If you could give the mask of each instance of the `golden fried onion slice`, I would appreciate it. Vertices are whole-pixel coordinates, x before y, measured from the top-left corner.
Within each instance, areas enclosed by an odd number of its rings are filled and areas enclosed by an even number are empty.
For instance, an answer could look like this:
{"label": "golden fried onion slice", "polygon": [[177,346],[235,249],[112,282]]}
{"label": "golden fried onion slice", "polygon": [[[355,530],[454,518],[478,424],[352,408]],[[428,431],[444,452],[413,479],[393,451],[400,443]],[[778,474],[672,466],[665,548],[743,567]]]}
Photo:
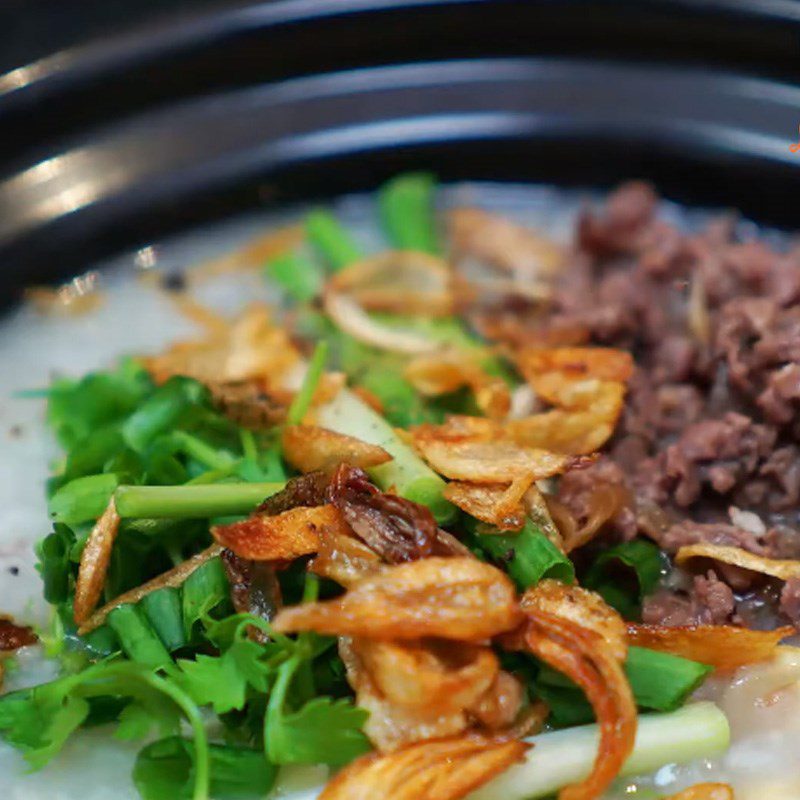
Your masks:
{"label": "golden fried onion slice", "polygon": [[80,626],[87,620],[99,601],[104,587],[112,550],[120,526],[120,518],[116,510],[113,495],[105,510],[90,533],[81,555],[74,600],[74,620]]}
{"label": "golden fried onion slice", "polygon": [[522,480],[517,480],[507,487],[501,484],[489,484],[454,481],[448,483],[444,491],[444,497],[462,510],[477,519],[495,526],[502,530],[520,530],[524,525],[526,514],[522,501],[522,497],[530,486],[528,476],[524,476]]}
{"label": "golden fried onion slice", "polygon": [[353,638],[352,646],[379,693],[391,704],[421,709],[427,714],[437,716],[459,712],[474,706],[493,684],[499,672],[499,663],[493,651],[488,646],[465,643],[441,642],[437,640],[399,642]]}
{"label": "golden fried onion slice", "polygon": [[699,543],[681,547],[675,557],[676,564],[682,566],[691,560],[698,558],[710,559],[781,579],[786,581],[791,578],[800,577],[800,560],[782,560],[766,558],[736,547]]}
{"label": "golden fried onion slice", "polygon": [[706,664],[721,670],[732,669],[773,657],[781,640],[794,634],[795,630],[791,625],[769,631],[763,631],[724,625],[704,625],[673,627],[629,623],[628,628],[628,640],[630,644],[676,655]]}
{"label": "golden fried onion slice", "polygon": [[511,397],[509,387],[501,378],[489,375],[480,364],[480,352],[475,353],[449,349],[440,353],[418,356],[409,363],[405,370],[405,376],[418,392],[427,396],[437,396],[455,391],[463,387],[469,387],[474,394],[478,408],[490,418],[501,419],[507,415],[511,406]]}
{"label": "golden fried onion slice", "polygon": [[[551,348],[529,347],[517,353],[517,363],[522,373],[538,392],[537,383],[543,379],[552,380],[551,376],[556,373],[562,375],[562,382],[569,383],[591,378],[622,383],[626,383],[633,374],[633,358],[628,351],[610,348],[592,347],[563,347]],[[563,404],[554,402],[555,406]]]}
{"label": "golden fried onion slice", "polygon": [[242,558],[257,561],[289,561],[319,551],[320,539],[330,534],[348,535],[349,528],[338,510],[332,504],[312,507],[300,506],[272,516],[256,514],[244,520],[225,525],[213,526],[211,532],[216,541]]}
{"label": "golden fried onion slice", "polygon": [[447,217],[448,230],[456,259],[471,257],[503,271],[524,276],[528,279],[549,277],[560,268],[564,261],[564,251],[557,244],[541,235],[503,217],[480,209],[464,207],[451,210]]}
{"label": "golden fried onion slice", "polygon": [[324,634],[389,639],[413,639],[431,637],[478,642],[514,628],[520,617],[513,585],[503,572],[476,559],[461,557],[430,557],[421,560],[387,567],[378,575],[362,580],[340,597],[330,601],[311,603],[284,609],[275,617],[274,628],[284,633],[311,630]]}
{"label": "golden fried onion slice", "polygon": [[450,479],[483,483],[509,483],[519,478],[528,477],[533,481],[554,476],[589,462],[585,457],[554,453],[544,449],[524,447],[508,441],[446,441],[415,433],[412,438],[416,450],[433,469]]}
{"label": "golden fried onion slice", "polygon": [[523,645],[536,656],[571,679],[583,690],[594,710],[600,727],[600,743],[592,772],[584,781],[566,787],[559,793],[559,800],[592,800],[602,795],[617,775],[633,748],[637,724],[636,707],[630,687],[622,667],[626,652],[624,623],[600,598],[585,590],[546,580],[526,592],[521,605],[528,621],[520,633],[508,638],[510,644]]}
{"label": "golden fried onion slice", "polygon": [[380,446],[362,441],[356,438],[312,425],[292,425],[284,428],[282,436],[282,451],[285,458],[292,466],[304,473],[320,470],[329,470],[341,463],[345,462],[355,467],[366,469],[385,463],[392,459],[391,455]]}
{"label": "golden fried onion slice", "polygon": [[337,774],[328,784],[320,796],[320,800],[375,800],[382,797],[398,800],[459,800],[523,758],[530,745],[518,740],[496,739],[469,734],[461,737],[423,742],[387,755],[372,753],[361,757]]}
{"label": "golden fried onion slice", "polygon": [[412,355],[428,353],[441,349],[441,345],[420,334],[394,327],[369,314],[370,310],[434,316],[448,316],[453,312],[454,302],[449,266],[443,260],[424,253],[413,251],[389,251],[359,261],[336,274],[326,287],[323,300],[325,312],[338,327],[359,341],[384,350]]}
{"label": "golden fried onion slice", "polygon": [[143,359],[143,364],[156,382],[160,383],[175,375],[187,376],[204,383],[262,380],[271,385],[278,385],[282,377],[298,362],[299,356],[286,331],[273,323],[266,305],[252,305],[230,323],[220,322],[202,338],[175,344],[162,354]]}

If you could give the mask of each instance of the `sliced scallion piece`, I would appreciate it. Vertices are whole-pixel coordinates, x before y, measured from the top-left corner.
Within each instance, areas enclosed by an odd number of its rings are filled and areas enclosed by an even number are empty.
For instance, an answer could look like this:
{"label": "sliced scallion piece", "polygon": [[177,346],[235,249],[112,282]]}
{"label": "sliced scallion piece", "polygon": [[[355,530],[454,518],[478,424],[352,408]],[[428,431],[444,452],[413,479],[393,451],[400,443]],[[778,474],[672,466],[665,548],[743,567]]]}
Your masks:
{"label": "sliced scallion piece", "polygon": [[568,557],[558,549],[532,520],[527,520],[523,528],[518,532],[510,532],[504,533],[493,527],[484,523],[478,523],[475,527],[476,546],[494,561],[501,563],[522,592],[543,579],[550,578],[569,583],[575,582],[574,566]]}
{"label": "sliced scallion piece", "polygon": [[201,484],[174,486],[119,486],[115,493],[115,505],[121,518],[187,518],[202,519],[221,516],[248,514],[267,497],[281,490],[286,485],[282,482],[261,482],[257,483],[237,483]]}
{"label": "sliced scallion piece", "polygon": [[114,608],[108,615],[107,622],[110,628],[115,632],[125,654],[133,661],[142,665],[156,669],[172,663],[171,658],[164,645],[146,619],[144,615],[136,606],[125,604]]}
{"label": "sliced scallion piece", "polygon": [[[538,735],[529,740],[535,745],[528,753],[524,762],[512,767],[470,796],[468,800],[534,800],[556,793],[560,788],[585,778],[590,772],[597,753],[599,734],[598,725],[587,725]],[[709,758],[724,751],[729,746],[730,734],[728,722],[721,710],[711,702],[699,702],[667,714],[642,715],[639,719],[635,747],[620,773],[625,776],[648,773],[668,763],[683,763],[700,758]]]}
{"label": "sliced scallion piece", "polygon": [[388,422],[353,393],[343,388],[330,403],[321,406],[316,410],[318,424],[332,430],[382,447],[394,457],[391,461],[369,470],[370,475],[381,488],[385,490],[391,487],[402,497],[427,506],[440,524],[453,520],[456,510],[443,496],[445,481],[429,468],[397,435]]}
{"label": "sliced scallion piece", "polygon": [[398,249],[418,250],[432,254],[439,254],[440,250],[436,229],[433,201],[437,180],[431,175],[426,173],[409,173],[395,178],[384,185],[379,193],[379,203],[382,222],[391,244]]}
{"label": "sliced scallion piece", "polygon": [[348,232],[331,213],[325,210],[319,209],[307,214],[305,228],[309,241],[320,254],[331,266],[334,271],[339,271],[360,258],[361,254],[359,249]]}

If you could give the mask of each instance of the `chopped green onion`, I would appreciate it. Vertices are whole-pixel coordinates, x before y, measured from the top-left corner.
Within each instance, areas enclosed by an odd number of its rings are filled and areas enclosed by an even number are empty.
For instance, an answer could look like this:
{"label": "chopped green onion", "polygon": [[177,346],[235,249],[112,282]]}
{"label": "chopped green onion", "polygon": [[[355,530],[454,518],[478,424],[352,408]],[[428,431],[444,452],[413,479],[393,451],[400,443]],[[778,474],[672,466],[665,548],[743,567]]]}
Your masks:
{"label": "chopped green onion", "polygon": [[287,413],[287,422],[291,425],[296,425],[301,423],[309,408],[315,392],[323,373],[328,354],[328,344],[324,340],[317,344],[310,360],[300,389],[291,404]]}
{"label": "chopped green onion", "polygon": [[393,460],[367,471],[383,490],[394,487],[399,495],[427,506],[441,525],[452,520],[455,515],[455,508],[443,496],[445,482],[422,461],[398,436],[386,420],[350,391],[342,389],[333,400],[317,409],[317,418],[320,425],[335,431],[382,447],[393,456]]}
{"label": "chopped green onion", "polygon": [[712,667],[679,656],[634,646],[630,646],[628,652],[625,670],[638,705],[650,709],[662,711],[675,710],[683,704],[691,693],[695,691],[712,671]]}
{"label": "chopped green onion", "polygon": [[125,653],[132,661],[155,669],[163,667],[171,663],[170,655],[144,616],[135,605],[123,604],[115,608],[108,614],[107,621],[109,626],[116,634]]}
{"label": "chopped green onion", "polygon": [[229,584],[220,558],[213,558],[202,565],[189,575],[182,585],[182,612],[185,638],[191,639],[195,623],[203,618],[229,597]]}
{"label": "chopped green onion", "polygon": [[43,579],[45,600],[51,604],[62,603],[68,598],[71,569],[70,551],[75,542],[75,537],[71,529],[63,524],[56,523],[54,531],[38,543],[36,549],[38,560],[37,567]]}
{"label": "chopped green onion", "polygon": [[569,558],[556,547],[533,521],[529,519],[520,531],[503,533],[491,526],[484,523],[478,523],[475,527],[475,537],[478,548],[485,552],[491,559],[502,564],[522,592],[547,577],[569,583],[575,582],[574,566]]}
{"label": "chopped green onion", "polygon": [[[665,567],[664,557],[658,547],[651,542],[641,539],[634,540],[616,545],[602,552],[589,569],[583,582],[586,587],[598,592],[605,600],[627,618],[634,618],[638,615],[641,602],[656,586]],[[630,572],[635,580],[635,587],[626,586],[624,571]]]}
{"label": "chopped green onion", "polygon": [[139,603],[140,608],[157,635],[168,651],[172,652],[182,647],[187,643],[184,630],[181,593],[178,589],[171,587],[164,587],[143,597]]}
{"label": "chopped green onion", "polygon": [[50,498],[49,507],[50,513],[56,521],[71,525],[92,521],[101,516],[117,486],[118,480],[117,476],[112,473],[87,476],[77,478],[64,485]]}
{"label": "chopped green onion", "polygon": [[[596,756],[599,734],[598,725],[587,725],[538,735],[530,739],[534,746],[523,762],[512,767],[470,796],[470,800],[534,800],[556,793],[560,788],[583,779],[590,773]],[[643,715],[639,717],[635,747],[621,771],[622,777],[649,773],[668,763],[680,764],[703,758],[710,758],[726,750],[731,739],[728,721],[720,709],[711,702],[699,702],[668,714]]]}
{"label": "chopped green onion", "polygon": [[[624,668],[638,706],[656,711],[672,711],[681,706],[692,692],[696,690],[712,670],[709,666],[674,655],[634,646],[628,648],[628,655]],[[542,687],[558,687],[574,692],[582,698],[582,693],[569,678],[547,666],[542,666],[536,684]],[[588,708],[588,701],[583,700]]]}
{"label": "chopped green onion", "polygon": [[175,486],[119,486],[115,493],[115,505],[121,518],[187,518],[202,519],[221,516],[248,514],[267,497],[281,490],[285,484],[281,482],[265,482],[261,483],[236,483],[202,484]]}
{"label": "chopped green onion", "polygon": [[171,429],[189,406],[199,404],[206,400],[208,393],[206,388],[196,381],[181,377],[172,377],[152,393],[123,424],[122,433],[125,440],[132,449],[138,452],[143,452],[157,435]]}
{"label": "chopped green onion", "polygon": [[306,233],[310,242],[315,248],[330,264],[334,271],[338,271],[361,258],[360,250],[351,237],[349,233],[336,219],[329,211],[319,209],[312,212],[306,218]]}
{"label": "chopped green onion", "polygon": [[299,255],[291,253],[284,253],[273,258],[267,263],[265,271],[268,277],[280,286],[290,297],[299,302],[309,302],[320,295],[324,281],[324,277],[318,267],[314,262]]}
{"label": "chopped green onion", "polygon": [[418,250],[432,254],[439,254],[440,250],[436,229],[433,205],[436,181],[432,175],[425,173],[412,173],[396,177],[384,185],[379,194],[379,203],[383,225],[391,244],[398,249]]}

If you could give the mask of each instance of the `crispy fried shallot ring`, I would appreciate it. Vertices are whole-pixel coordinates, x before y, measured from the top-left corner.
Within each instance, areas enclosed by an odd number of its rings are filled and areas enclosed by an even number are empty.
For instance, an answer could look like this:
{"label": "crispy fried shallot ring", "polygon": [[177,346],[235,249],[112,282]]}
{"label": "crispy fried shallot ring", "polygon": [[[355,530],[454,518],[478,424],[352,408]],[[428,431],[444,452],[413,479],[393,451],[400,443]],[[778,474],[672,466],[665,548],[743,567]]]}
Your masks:
{"label": "crispy fried shallot ring", "polygon": [[[634,746],[637,724],[637,712],[631,689],[622,667],[626,652],[624,623],[600,598],[585,590],[561,585],[547,579],[526,593],[521,603],[528,622],[521,630],[524,645],[536,656],[574,681],[585,693],[595,712],[600,729],[600,740],[593,770],[584,781],[565,787],[559,794],[559,800],[593,800],[601,796],[617,775]],[[512,644],[520,639],[517,634],[507,640]]]}
{"label": "crispy fried shallot ring", "polygon": [[134,604],[138,602],[145,596],[159,589],[167,587],[177,588],[182,585],[191,574],[206,562],[220,555],[223,549],[219,544],[214,544],[191,557],[174,568],[129,591],[122,594],[99,609],[83,624],[78,629],[78,634],[83,636],[102,625],[110,612],[115,608],[124,604]]}
{"label": "crispy fried shallot ring", "polygon": [[675,563],[679,566],[683,566],[689,561],[696,558],[706,558],[774,577],[786,581],[792,578],[800,577],[800,560],[784,560],[772,559],[757,555],[737,547],[698,543],[681,547],[675,557]]}
{"label": "crispy fried shallot ring", "polygon": [[376,688],[389,703],[422,709],[428,714],[438,715],[458,712],[473,706],[486,694],[498,676],[499,664],[495,653],[488,646],[464,643],[440,642],[436,640],[396,642],[358,638],[353,640],[353,650],[360,659]]}
{"label": "crispy fried shallot ring", "polygon": [[285,458],[292,466],[304,473],[320,470],[328,470],[343,462],[362,469],[367,469],[390,461],[393,457],[380,446],[320,427],[309,425],[292,425],[284,428],[282,436],[282,451]]}
{"label": "crispy fried shallot ring", "polygon": [[448,316],[453,312],[454,300],[449,267],[442,259],[416,251],[389,251],[359,261],[336,274],[325,288],[323,302],[326,313],[340,329],[362,342],[381,349],[411,355],[430,353],[441,349],[441,345],[424,336],[388,325],[368,313],[369,310],[433,316]]}
{"label": "crispy fried shallot ring", "polygon": [[275,629],[285,633],[309,630],[332,635],[357,636],[385,639],[413,639],[431,637],[478,642],[513,629],[521,618],[513,585],[504,572],[472,558],[429,557],[420,560],[387,567],[378,575],[362,580],[340,597],[329,601],[310,603],[283,609],[274,620]]}
{"label": "crispy fried shallot ring", "polygon": [[530,745],[518,740],[495,739],[469,734],[461,737],[423,742],[387,755],[372,753],[361,757],[337,774],[328,784],[320,796],[320,800],[375,800],[382,797],[398,800],[459,800],[523,758]]}
{"label": "crispy fried shallot ring", "polygon": [[113,495],[105,510],[90,533],[81,555],[74,600],[74,621],[81,626],[88,618],[98,603],[104,587],[112,550],[120,526],[120,518],[116,510]]}
{"label": "crispy fried shallot ring", "polygon": [[781,640],[795,633],[795,628],[788,626],[768,631],[755,630],[725,625],[703,625],[672,627],[629,623],[627,628],[629,644],[676,655],[706,664],[722,671],[772,658]]}

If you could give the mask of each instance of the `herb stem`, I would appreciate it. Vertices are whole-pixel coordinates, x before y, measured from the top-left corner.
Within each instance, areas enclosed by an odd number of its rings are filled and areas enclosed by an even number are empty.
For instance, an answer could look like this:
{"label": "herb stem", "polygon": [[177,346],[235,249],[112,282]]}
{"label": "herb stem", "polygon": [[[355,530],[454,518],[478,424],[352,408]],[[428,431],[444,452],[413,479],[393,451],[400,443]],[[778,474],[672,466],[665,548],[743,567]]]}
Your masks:
{"label": "herb stem", "polygon": [[138,486],[128,485],[118,487],[115,493],[115,505],[121,518],[191,518],[200,519],[219,516],[248,514],[267,497],[281,490],[285,484],[281,482],[261,482],[257,483],[226,483],[203,485],[159,486]]}

